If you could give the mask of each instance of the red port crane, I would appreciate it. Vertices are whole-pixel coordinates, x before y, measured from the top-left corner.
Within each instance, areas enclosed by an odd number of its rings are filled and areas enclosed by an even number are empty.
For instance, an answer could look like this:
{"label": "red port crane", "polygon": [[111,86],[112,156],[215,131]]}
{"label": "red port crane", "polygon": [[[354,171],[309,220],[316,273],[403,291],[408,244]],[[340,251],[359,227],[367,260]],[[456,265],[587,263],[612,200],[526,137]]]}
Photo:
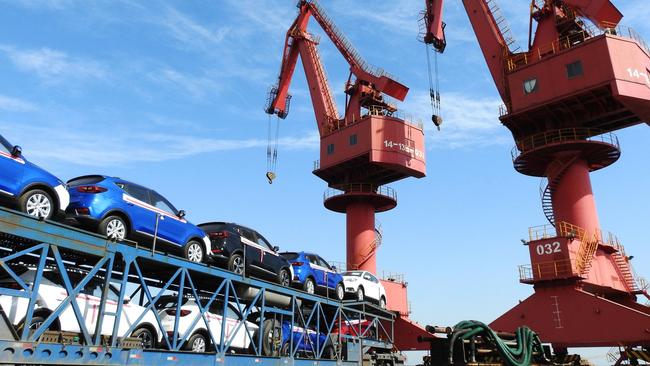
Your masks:
{"label": "red port crane", "polygon": [[[557,352],[568,347],[605,346],[650,347],[650,308],[637,302],[637,296],[649,296],[633,275],[629,257],[615,236],[601,232],[589,176],[590,172],[609,166],[620,157],[620,146],[612,131],[650,121],[650,49],[637,34],[618,25],[623,16],[609,0],[531,0],[528,51],[514,49],[514,42],[504,17],[500,15],[495,0],[462,0],[498,91],[503,101],[500,120],[511,132],[516,144],[513,153],[514,168],[520,173],[547,179],[541,191],[543,210],[551,225],[530,229],[529,248],[532,265],[520,266],[520,282],[533,285],[535,293],[493,322],[491,328],[510,332],[523,324],[535,329],[544,340],[552,343]],[[442,0],[428,0],[426,18],[431,28],[425,41],[439,47],[442,30]]]}
{"label": "red port crane", "polygon": [[[375,213],[390,210],[397,205],[395,191],[383,185],[408,177],[425,177],[424,136],[422,127],[404,121],[396,115],[397,108],[389,101],[388,97],[403,101],[408,92],[408,88],[380,69],[370,66],[360,55],[338,29],[315,0],[300,0],[298,4],[299,11],[297,17],[287,32],[278,83],[270,92],[266,112],[286,119],[290,99],[289,88],[298,58],[300,55],[308,84],[320,137],[320,160],[316,165],[313,173],[328,183],[329,188],[324,197],[324,207],[336,212],[346,213],[347,225],[347,266],[349,270],[358,269],[376,273],[376,251],[378,244],[375,228]],[[313,17],[350,66],[348,80],[345,86],[345,101],[344,114],[340,116],[317,49],[319,38],[307,31],[309,20]]]}

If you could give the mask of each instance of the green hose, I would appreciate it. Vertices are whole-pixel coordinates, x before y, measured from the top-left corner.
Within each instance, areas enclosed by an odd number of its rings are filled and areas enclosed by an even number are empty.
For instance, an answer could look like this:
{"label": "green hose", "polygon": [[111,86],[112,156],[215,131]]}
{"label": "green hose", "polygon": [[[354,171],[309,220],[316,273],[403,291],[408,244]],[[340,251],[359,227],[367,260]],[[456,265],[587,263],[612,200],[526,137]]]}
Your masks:
{"label": "green hose", "polygon": [[486,343],[491,344],[495,347],[506,365],[511,366],[531,366],[534,350],[544,355],[541,341],[538,335],[532,330],[525,326],[517,328],[515,332],[516,346],[509,346],[491,329],[483,323],[476,321],[462,321],[455,326],[451,344],[452,349],[456,339],[466,340],[476,336],[480,335]]}

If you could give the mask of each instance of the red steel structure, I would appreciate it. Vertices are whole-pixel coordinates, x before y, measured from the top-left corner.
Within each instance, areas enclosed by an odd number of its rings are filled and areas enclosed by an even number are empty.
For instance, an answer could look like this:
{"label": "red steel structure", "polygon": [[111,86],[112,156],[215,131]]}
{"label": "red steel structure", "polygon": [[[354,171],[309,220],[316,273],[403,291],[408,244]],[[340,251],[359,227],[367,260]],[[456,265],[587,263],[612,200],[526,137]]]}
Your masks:
{"label": "red steel structure", "polygon": [[[543,211],[551,225],[531,229],[528,244],[532,265],[520,267],[520,282],[534,285],[535,293],[490,324],[495,330],[512,331],[523,324],[535,329],[544,340],[552,343],[557,352],[570,347],[603,346],[650,347],[650,308],[637,302],[637,296],[649,297],[647,291],[636,280],[628,257],[616,237],[601,232],[589,174],[614,163],[620,156],[619,144],[612,131],[650,121],[650,49],[636,34],[619,26],[622,15],[609,0],[532,0],[531,7],[528,51],[518,51],[494,0],[462,0],[498,91],[504,103],[500,119],[511,132],[516,143],[513,153],[514,168],[520,173],[547,179],[541,191]],[[432,44],[441,33],[442,0],[426,1]]]}
{"label": "red steel structure", "polygon": [[[372,67],[364,61],[348,40],[342,34],[315,0],[303,0],[298,3],[299,12],[297,17],[287,32],[278,84],[271,90],[266,112],[284,118],[288,115],[289,88],[298,58],[300,55],[309,87],[321,141],[320,159],[313,173],[328,183],[329,188],[324,197],[325,208],[347,214],[347,269],[360,269],[376,273],[376,251],[378,244],[375,226],[375,213],[390,210],[397,205],[395,191],[383,185],[408,177],[425,177],[424,136],[422,127],[407,123],[396,115],[397,108],[389,102],[386,96],[402,101],[408,93],[408,89],[382,70]],[[307,31],[309,20],[313,17],[350,66],[350,75],[345,86],[345,110],[343,116],[339,115],[317,48],[320,39]]]}

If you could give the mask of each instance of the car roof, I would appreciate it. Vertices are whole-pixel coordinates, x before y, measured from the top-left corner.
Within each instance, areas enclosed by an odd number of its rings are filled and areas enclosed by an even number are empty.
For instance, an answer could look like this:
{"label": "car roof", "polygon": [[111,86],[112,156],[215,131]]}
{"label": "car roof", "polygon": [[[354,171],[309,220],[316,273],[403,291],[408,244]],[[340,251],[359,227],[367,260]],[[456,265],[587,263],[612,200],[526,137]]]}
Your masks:
{"label": "car roof", "polygon": [[254,232],[259,233],[258,231],[249,227],[236,223],[232,222],[218,221],[213,221],[211,222],[207,222],[197,225],[198,227],[217,224],[218,225],[231,225],[243,228]]}

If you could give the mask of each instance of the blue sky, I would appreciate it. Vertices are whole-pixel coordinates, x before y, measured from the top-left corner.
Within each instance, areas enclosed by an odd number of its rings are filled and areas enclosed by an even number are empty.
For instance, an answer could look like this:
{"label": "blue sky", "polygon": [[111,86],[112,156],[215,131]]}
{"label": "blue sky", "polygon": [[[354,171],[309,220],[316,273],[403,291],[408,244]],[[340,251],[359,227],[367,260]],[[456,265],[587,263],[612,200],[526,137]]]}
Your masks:
{"label": "blue sky", "polygon": [[[295,1],[224,0],[220,1],[158,1],[0,0],[3,10],[0,14],[0,133],[16,144],[22,145],[26,156],[66,180],[81,174],[98,173],[121,176],[159,190],[196,223],[211,220],[233,220],[256,228],[284,250],[314,249],[330,260],[344,261],[345,216],[325,210],[321,204],[325,184],[310,173],[318,154],[318,137],[305,80],[299,65],[291,90],[293,96],[290,116],[281,123],[277,182],[271,186],[265,181],[268,116],[262,112],[268,88],[276,81],[285,31],[296,15]],[[381,271],[406,273],[414,318],[422,323],[451,324],[470,318],[490,322],[533,291],[517,281],[517,265],[528,263],[528,250],[519,243],[529,227],[545,223],[538,195],[539,180],[515,173],[510,158],[511,138],[497,118],[500,101],[460,2],[447,2],[448,50],[439,60],[444,122],[442,133],[430,125],[425,47],[416,40],[418,14],[423,3],[415,0],[371,1],[321,0],[324,7],[369,63],[385,68],[411,89],[402,111],[426,122],[428,177],[395,183],[400,203],[395,210],[379,215],[385,235],[378,259]],[[634,258],[638,273],[650,277],[650,250],[645,225],[650,217],[648,146],[650,128],[644,125],[618,132],[623,151],[620,162],[592,176],[602,226],[617,234]],[[343,103],[342,87],[348,75],[346,63],[327,40],[319,47],[337,101]],[[521,44],[526,43],[528,1],[499,0]],[[638,1],[617,0],[626,24],[650,38],[649,14],[636,8]],[[311,23],[312,32],[322,33]]]}

